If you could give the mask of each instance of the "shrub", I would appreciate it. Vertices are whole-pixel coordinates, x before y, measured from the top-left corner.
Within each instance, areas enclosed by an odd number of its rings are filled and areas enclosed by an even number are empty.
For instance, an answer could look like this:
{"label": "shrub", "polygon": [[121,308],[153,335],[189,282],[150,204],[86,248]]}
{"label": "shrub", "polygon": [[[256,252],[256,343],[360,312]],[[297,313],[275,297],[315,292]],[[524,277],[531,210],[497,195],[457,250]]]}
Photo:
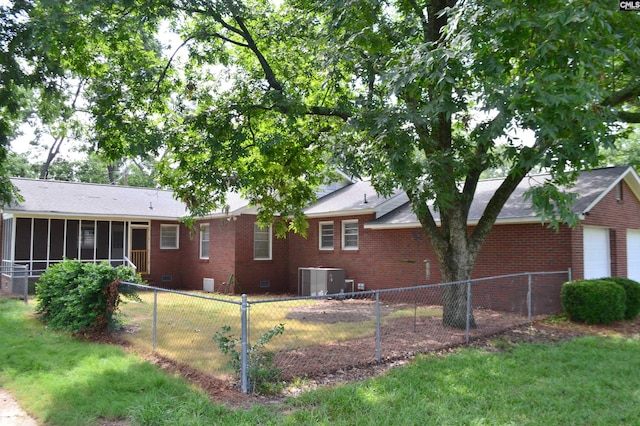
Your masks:
{"label": "shrub", "polygon": [[630,279],[621,277],[611,277],[604,280],[614,282],[619,285],[625,290],[626,298],[626,307],[624,319],[629,320],[636,318],[640,313],[640,283]]}
{"label": "shrub", "polygon": [[96,263],[83,263],[78,260],[66,260],[48,268],[40,277],[36,285],[36,312],[41,314],[41,319],[47,323],[51,328],[75,332],[88,331],[102,331],[115,328],[117,322],[114,315],[121,301],[120,294],[136,299],[137,295],[134,289],[128,286],[119,292],[118,288],[119,280],[135,282],[141,282],[140,277],[130,268],[122,266],[112,267],[108,262]]}
{"label": "shrub", "polygon": [[563,284],[561,292],[561,301],[565,312],[571,320],[593,324],[608,324],[612,322],[624,319],[626,307],[626,295],[624,289],[619,285],[612,281],[600,280],[577,280]]}
{"label": "shrub", "polygon": [[[247,374],[250,388],[253,392],[272,395],[280,393],[283,387],[281,376],[282,370],[274,365],[274,354],[264,350],[264,346],[276,336],[284,333],[284,324],[279,324],[263,334],[255,345],[248,345],[247,351],[248,359]],[[241,349],[237,349],[241,344],[241,340],[233,337],[230,333],[231,328],[223,325],[222,329],[213,336],[213,340],[217,342],[219,349],[226,355],[231,355],[230,365],[238,378],[241,374],[242,368],[242,358]]]}

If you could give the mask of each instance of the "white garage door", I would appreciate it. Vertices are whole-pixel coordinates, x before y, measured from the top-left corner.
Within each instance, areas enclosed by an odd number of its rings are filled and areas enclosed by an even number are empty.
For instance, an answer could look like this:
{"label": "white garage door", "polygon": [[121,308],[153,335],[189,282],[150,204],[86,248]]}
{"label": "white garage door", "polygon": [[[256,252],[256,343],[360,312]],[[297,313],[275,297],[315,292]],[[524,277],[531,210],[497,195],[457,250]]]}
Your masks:
{"label": "white garage door", "polygon": [[640,281],[640,230],[627,230],[627,277],[636,281]]}
{"label": "white garage door", "polygon": [[609,230],[606,228],[596,228],[584,227],[584,279],[607,277],[610,276],[610,263],[609,240]]}

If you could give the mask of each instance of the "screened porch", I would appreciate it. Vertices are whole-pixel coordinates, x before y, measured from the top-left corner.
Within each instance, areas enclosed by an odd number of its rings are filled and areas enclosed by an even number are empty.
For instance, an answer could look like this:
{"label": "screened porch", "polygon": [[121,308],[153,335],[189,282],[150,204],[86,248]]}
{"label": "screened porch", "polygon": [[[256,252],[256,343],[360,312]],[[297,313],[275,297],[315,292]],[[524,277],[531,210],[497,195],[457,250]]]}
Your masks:
{"label": "screened porch", "polygon": [[[149,223],[114,220],[28,217],[4,216],[3,221],[3,266],[10,264],[26,265],[30,276],[37,276],[50,266],[59,262],[66,258],[93,262],[108,261],[114,266],[133,263],[139,273],[147,273],[149,260],[148,243]],[[130,260],[133,255],[135,260]]]}

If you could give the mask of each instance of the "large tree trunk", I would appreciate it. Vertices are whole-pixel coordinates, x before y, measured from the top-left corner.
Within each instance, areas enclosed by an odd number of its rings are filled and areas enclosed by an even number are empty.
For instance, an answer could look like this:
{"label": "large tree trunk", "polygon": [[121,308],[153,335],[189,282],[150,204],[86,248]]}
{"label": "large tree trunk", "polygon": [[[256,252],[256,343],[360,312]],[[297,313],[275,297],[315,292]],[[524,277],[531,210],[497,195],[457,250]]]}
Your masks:
{"label": "large tree trunk", "polygon": [[[452,327],[462,329],[469,327],[474,328],[477,326],[473,313],[470,286],[471,273],[464,270],[452,258],[453,265],[445,265],[443,268],[443,282],[456,283],[444,286],[442,290],[443,318],[443,325],[447,327]],[[452,267],[457,269],[452,271]]]}
{"label": "large tree trunk", "polygon": [[468,235],[467,224],[468,209],[461,204],[445,213],[441,213],[441,225],[436,224],[434,217],[430,212],[427,202],[414,192],[408,191],[412,206],[429,240],[438,260],[441,277],[441,282],[454,284],[442,287],[443,326],[465,329],[468,323],[472,328],[476,326],[471,306],[468,302],[468,287],[476,257],[479,251],[480,245],[474,243],[472,238]]}
{"label": "large tree trunk", "polygon": [[442,296],[443,312],[443,326],[464,329],[468,326],[475,328],[476,324],[473,314],[469,285],[475,260],[478,252],[470,246],[467,232],[466,215],[457,214],[446,218],[450,235],[446,250],[440,253],[436,250],[440,262],[440,266],[443,282],[456,283],[444,287]]}

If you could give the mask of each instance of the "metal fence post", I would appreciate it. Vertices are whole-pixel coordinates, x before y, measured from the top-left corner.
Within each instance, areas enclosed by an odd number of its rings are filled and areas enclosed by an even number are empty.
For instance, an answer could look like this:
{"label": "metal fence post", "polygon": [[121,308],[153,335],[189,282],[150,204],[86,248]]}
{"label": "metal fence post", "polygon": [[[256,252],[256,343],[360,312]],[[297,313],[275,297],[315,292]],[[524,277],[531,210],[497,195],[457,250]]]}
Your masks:
{"label": "metal fence post", "polygon": [[531,323],[532,319],[532,275],[528,273],[528,288],[527,297],[528,317],[528,322]]}
{"label": "metal fence post", "polygon": [[27,268],[25,267],[23,271],[23,282],[24,286],[23,291],[24,302],[28,304],[28,295],[29,281],[28,277]]}
{"label": "metal fence post", "polygon": [[376,294],[376,358],[379,363],[381,360],[381,323],[380,300],[380,292],[376,290],[375,296]]}
{"label": "metal fence post", "polygon": [[247,360],[248,345],[247,308],[247,295],[242,293],[241,314],[241,387],[242,393],[247,394],[248,392],[248,380],[247,373],[248,369]]}
{"label": "metal fence post", "polygon": [[465,340],[466,338],[466,343],[469,343],[470,337],[470,321],[472,313],[471,304],[471,280],[467,281],[467,304],[466,309],[467,307],[466,324],[466,333]]}
{"label": "metal fence post", "polygon": [[152,329],[153,341],[152,345],[154,354],[156,352],[157,344],[157,295],[158,291],[154,289],[154,294],[153,315],[153,324]]}
{"label": "metal fence post", "polygon": [[568,281],[572,281],[572,269],[570,266],[568,269],[567,275],[568,273]]}

